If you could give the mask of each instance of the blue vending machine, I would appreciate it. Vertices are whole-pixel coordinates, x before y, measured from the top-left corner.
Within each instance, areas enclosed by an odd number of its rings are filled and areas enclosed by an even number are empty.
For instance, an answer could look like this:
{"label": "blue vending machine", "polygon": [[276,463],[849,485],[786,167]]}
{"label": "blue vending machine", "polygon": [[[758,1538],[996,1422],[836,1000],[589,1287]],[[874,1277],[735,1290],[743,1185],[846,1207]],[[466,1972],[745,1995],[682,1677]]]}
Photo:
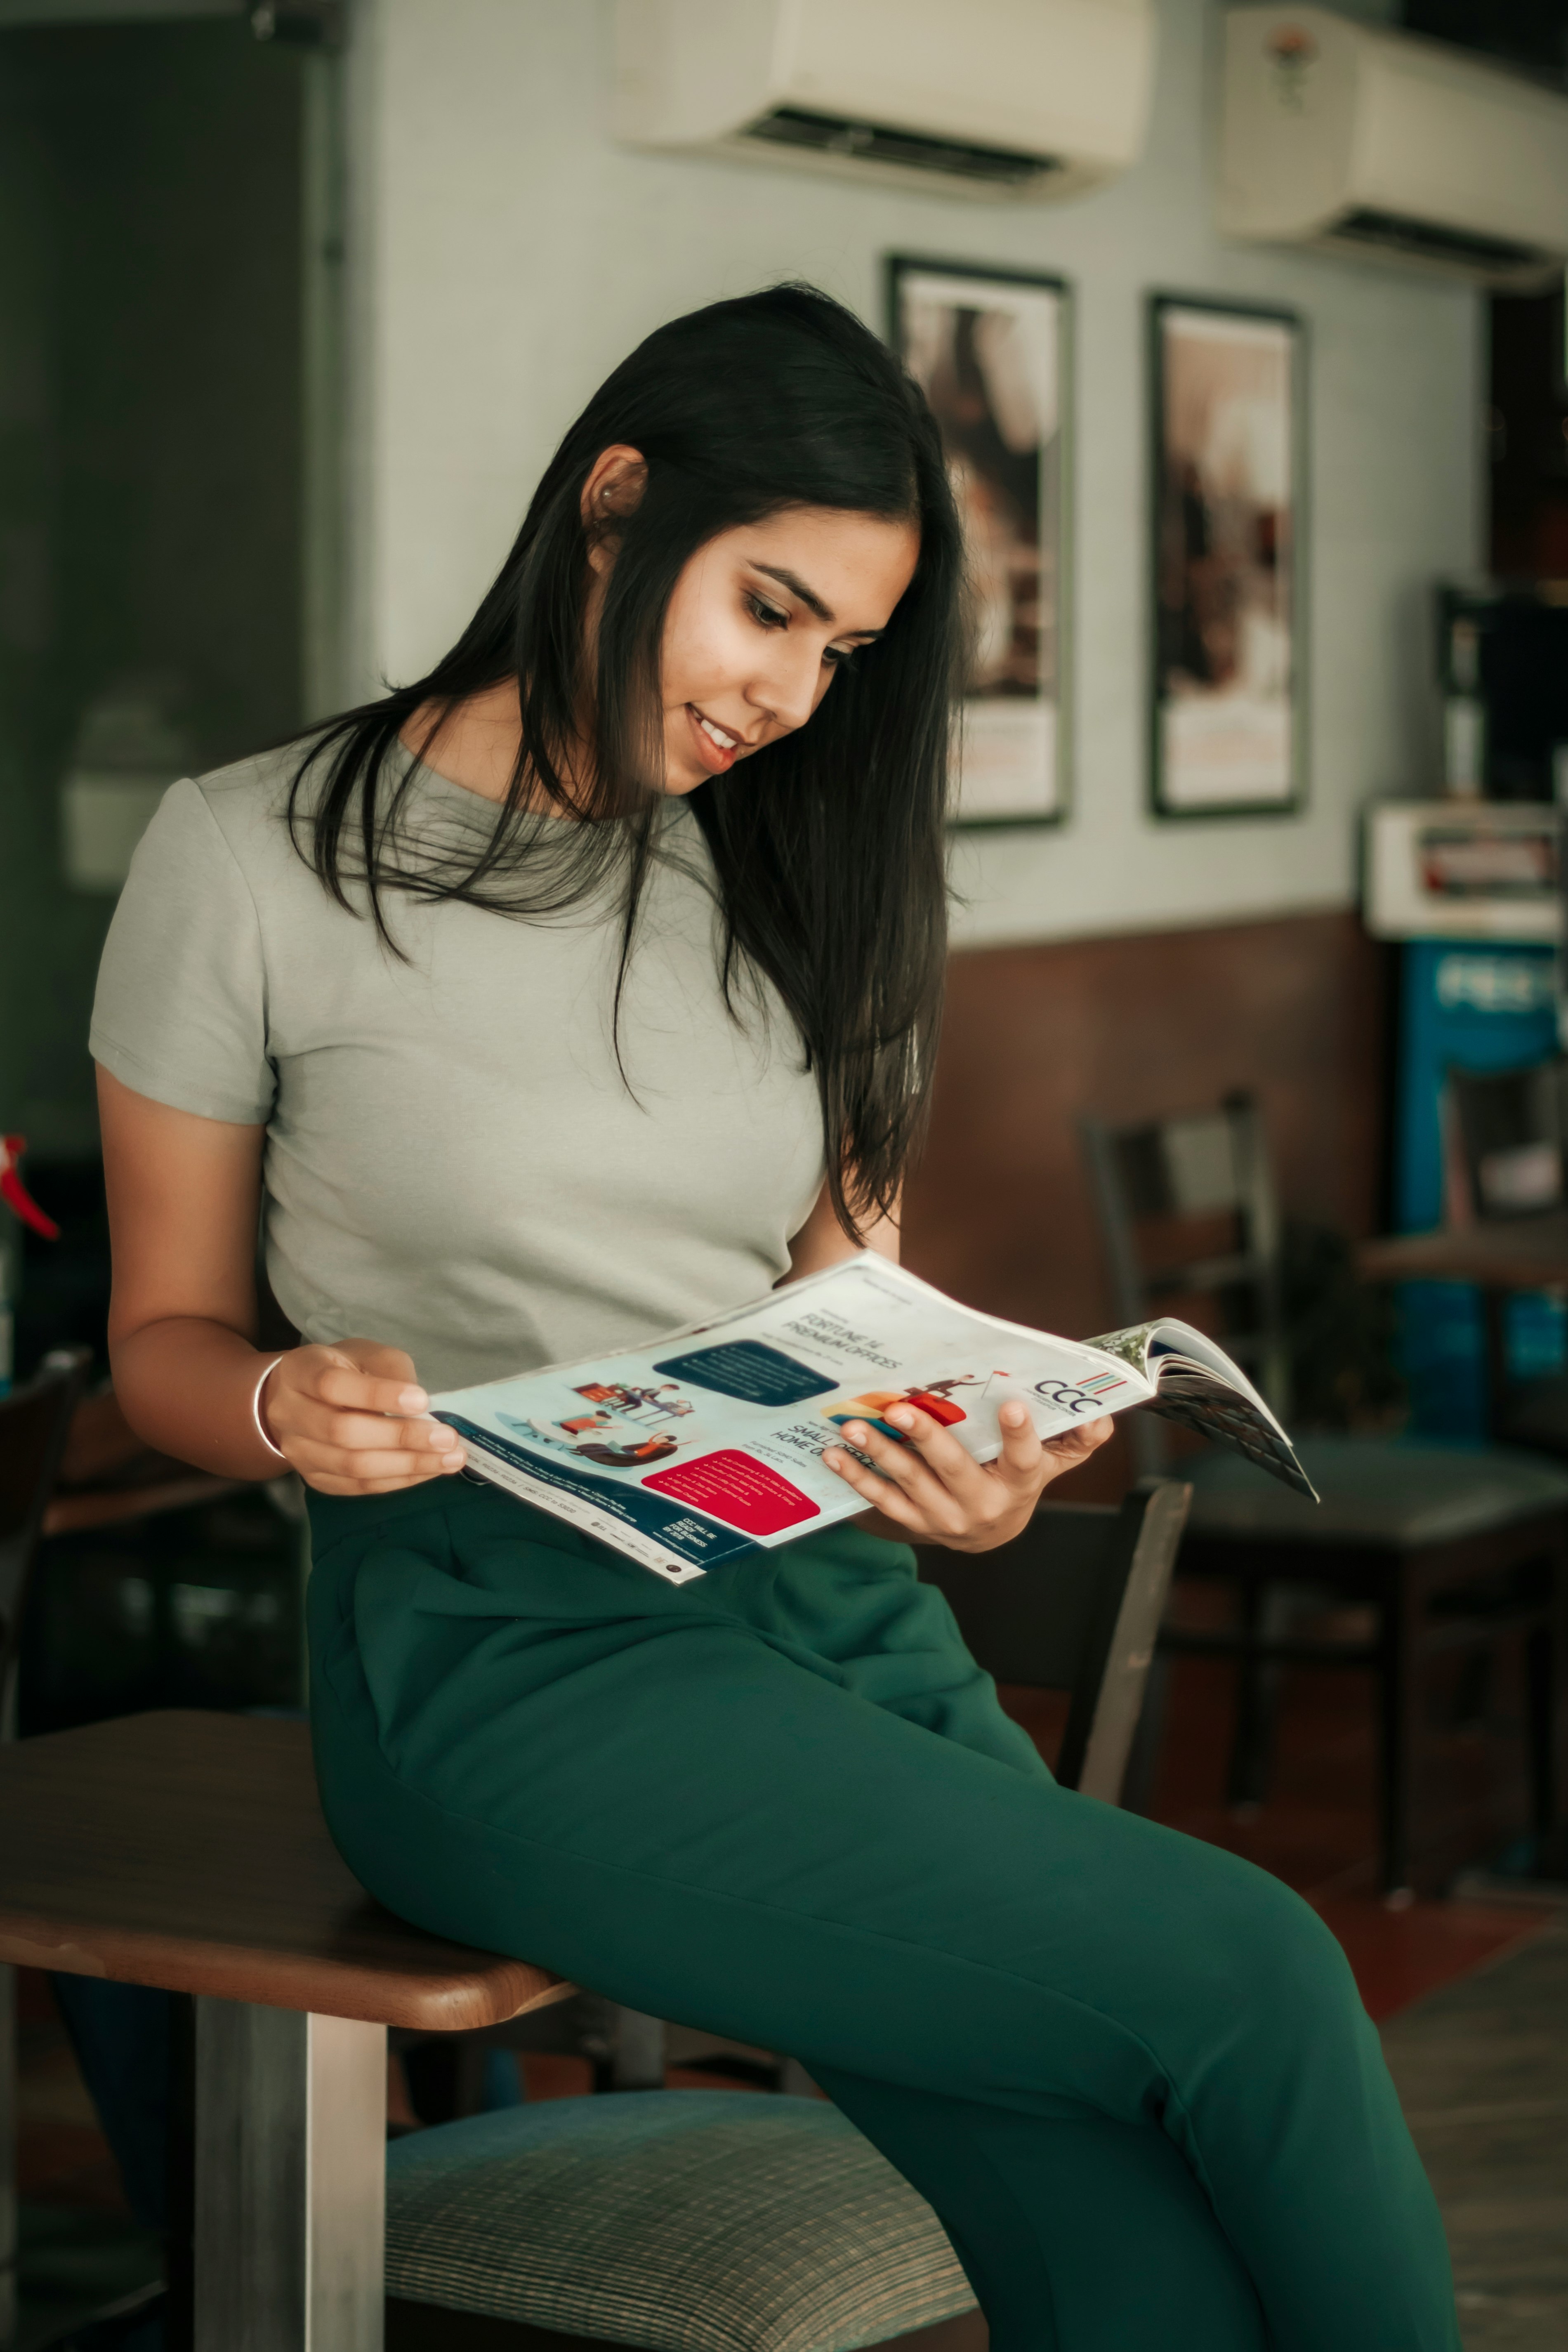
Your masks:
{"label": "blue vending machine", "polygon": [[[1445,1221],[1444,1087],[1448,1069],[1499,1072],[1535,1064],[1559,1050],[1557,810],[1547,803],[1450,802],[1382,803],[1369,814],[1366,919],[1374,936],[1401,941],[1394,1139],[1394,1216],[1399,1231],[1429,1230]],[[1489,1425],[1485,1339],[1479,1296],[1469,1285],[1414,1283],[1400,1286],[1400,1345],[1415,1431],[1434,1438],[1481,1440]],[[1560,1298],[1531,1293],[1510,1299],[1506,1337],[1510,1370],[1521,1378],[1563,1369],[1564,1314]]]}

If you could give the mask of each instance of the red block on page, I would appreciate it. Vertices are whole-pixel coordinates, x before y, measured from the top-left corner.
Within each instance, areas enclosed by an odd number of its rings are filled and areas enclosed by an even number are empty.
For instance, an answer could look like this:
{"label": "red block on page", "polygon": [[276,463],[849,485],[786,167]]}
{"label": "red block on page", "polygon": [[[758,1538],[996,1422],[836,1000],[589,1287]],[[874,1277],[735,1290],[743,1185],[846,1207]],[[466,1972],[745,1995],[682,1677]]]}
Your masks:
{"label": "red block on page", "polygon": [[641,1486],[701,1509],[746,1534],[764,1537],[820,1516],[818,1507],[786,1479],[739,1450],[721,1450],[642,1478]]}

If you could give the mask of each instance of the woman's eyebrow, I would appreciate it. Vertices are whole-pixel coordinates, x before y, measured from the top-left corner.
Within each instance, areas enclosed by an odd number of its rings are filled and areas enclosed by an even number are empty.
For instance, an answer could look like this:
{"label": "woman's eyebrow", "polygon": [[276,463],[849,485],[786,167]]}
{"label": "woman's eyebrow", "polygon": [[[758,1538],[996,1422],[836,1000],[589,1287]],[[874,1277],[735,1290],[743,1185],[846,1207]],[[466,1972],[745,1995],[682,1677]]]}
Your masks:
{"label": "woman's eyebrow", "polygon": [[836,616],[831,609],[798,575],[788,570],[758,562],[753,568],[784,586],[820,619],[831,626],[836,625]]}
{"label": "woman's eyebrow", "polygon": [[[789,570],[757,562],[752,568],[777,582],[790,591],[820,619],[830,626],[837,625],[837,617],[831,609],[799,576]],[[879,629],[858,629],[848,632],[851,635],[870,639],[879,637],[884,632]]]}

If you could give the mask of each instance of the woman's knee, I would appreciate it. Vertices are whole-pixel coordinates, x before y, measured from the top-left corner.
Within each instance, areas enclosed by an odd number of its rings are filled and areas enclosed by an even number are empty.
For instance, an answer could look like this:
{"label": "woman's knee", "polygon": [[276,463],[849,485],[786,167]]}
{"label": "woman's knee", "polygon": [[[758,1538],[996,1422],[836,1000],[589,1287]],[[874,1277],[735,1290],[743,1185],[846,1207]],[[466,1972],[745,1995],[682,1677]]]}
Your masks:
{"label": "woman's knee", "polygon": [[1172,1981],[1233,2034],[1253,2026],[1278,2041],[1318,2040],[1327,2032],[1349,2030],[1365,2021],[1359,1993],[1342,1947],[1320,1916],[1284,1883],[1231,1855],[1215,1854],[1217,1869],[1184,1912],[1184,1927],[1166,1946]]}

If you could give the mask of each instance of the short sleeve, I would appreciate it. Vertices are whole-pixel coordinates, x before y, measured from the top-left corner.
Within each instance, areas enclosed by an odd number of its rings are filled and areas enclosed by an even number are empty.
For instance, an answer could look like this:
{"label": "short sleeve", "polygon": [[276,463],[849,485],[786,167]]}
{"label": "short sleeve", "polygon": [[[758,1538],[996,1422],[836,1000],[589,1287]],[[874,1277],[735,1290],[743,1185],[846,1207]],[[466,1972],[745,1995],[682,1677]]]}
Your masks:
{"label": "short sleeve", "polygon": [[129,1088],[174,1108],[229,1122],[264,1123],[272,1109],[277,1076],[268,1057],[266,974],[257,907],[233,851],[198,785],[181,781],[167,791],[136,851],[108,935],[100,968],[89,1040],[91,1056]]}

